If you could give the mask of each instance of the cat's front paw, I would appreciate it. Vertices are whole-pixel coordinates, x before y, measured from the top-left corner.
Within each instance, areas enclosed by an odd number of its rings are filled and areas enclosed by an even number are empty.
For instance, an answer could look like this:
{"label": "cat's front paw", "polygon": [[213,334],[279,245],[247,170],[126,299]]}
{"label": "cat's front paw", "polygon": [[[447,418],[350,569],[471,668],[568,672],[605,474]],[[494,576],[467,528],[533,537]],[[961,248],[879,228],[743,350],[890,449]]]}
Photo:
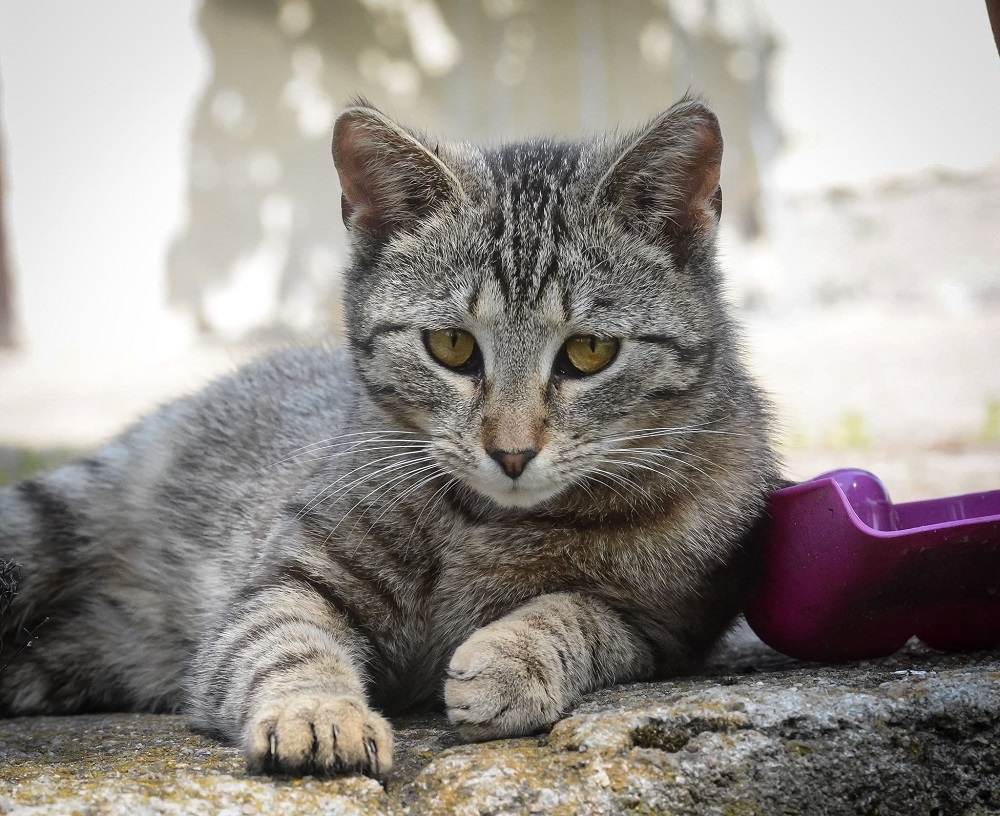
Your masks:
{"label": "cat's front paw", "polygon": [[557,721],[569,705],[564,691],[565,671],[557,651],[545,641],[545,636],[521,621],[499,621],[477,631],[457,649],[447,670],[448,678],[445,684],[445,701],[449,718],[466,739],[474,741],[526,735],[541,730]]}
{"label": "cat's front paw", "polygon": [[246,729],[245,752],[250,772],[295,775],[338,775],[358,773],[377,778],[386,776],[392,768],[392,733],[390,725],[384,718],[370,710],[362,699],[350,696],[296,695],[266,702],[252,715]]}

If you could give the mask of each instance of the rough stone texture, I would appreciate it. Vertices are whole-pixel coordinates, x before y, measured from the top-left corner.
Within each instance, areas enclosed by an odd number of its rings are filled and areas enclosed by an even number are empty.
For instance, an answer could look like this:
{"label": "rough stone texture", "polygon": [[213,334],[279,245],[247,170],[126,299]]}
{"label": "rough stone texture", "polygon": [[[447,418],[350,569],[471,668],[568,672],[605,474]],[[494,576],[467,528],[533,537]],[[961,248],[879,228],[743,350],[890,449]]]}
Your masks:
{"label": "rough stone texture", "polygon": [[245,776],[239,752],[189,732],[180,717],[99,715],[0,721],[0,814],[224,814],[228,816],[256,813],[385,814],[722,814],[1000,814],[1000,650],[968,655],[943,655],[914,644],[890,659],[839,666],[802,665],[776,655],[744,634],[699,677],[667,682],[630,685],[593,694],[546,736],[464,745],[442,717],[431,715],[397,719],[396,769],[386,788],[366,778],[288,780]]}

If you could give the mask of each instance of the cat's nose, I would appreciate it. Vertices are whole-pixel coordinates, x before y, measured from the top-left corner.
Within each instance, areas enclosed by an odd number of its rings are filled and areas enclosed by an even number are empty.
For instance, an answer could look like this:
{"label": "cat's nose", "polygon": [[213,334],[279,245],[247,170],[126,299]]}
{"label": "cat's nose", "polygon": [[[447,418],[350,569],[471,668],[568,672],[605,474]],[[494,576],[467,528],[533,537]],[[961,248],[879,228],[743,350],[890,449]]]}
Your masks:
{"label": "cat's nose", "polygon": [[504,471],[510,478],[515,479],[519,477],[523,472],[528,462],[537,455],[537,450],[531,449],[526,449],[513,452],[499,449],[493,449],[489,451],[489,455],[500,464]]}

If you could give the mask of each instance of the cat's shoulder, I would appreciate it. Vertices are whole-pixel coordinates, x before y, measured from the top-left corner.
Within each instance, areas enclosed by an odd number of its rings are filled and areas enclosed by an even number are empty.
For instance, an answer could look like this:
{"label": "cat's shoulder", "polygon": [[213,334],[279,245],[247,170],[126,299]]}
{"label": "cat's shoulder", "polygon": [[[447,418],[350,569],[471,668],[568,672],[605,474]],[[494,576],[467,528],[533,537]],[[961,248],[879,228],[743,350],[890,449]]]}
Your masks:
{"label": "cat's shoulder", "polygon": [[257,400],[270,397],[282,398],[293,391],[297,399],[310,394],[326,399],[332,393],[342,394],[353,388],[354,378],[353,368],[346,349],[322,345],[290,347],[267,352],[239,366],[215,382],[205,394],[210,399],[218,397],[220,392],[240,393]]}
{"label": "cat's shoulder", "polygon": [[345,349],[321,345],[291,347],[265,353],[241,365],[192,394],[165,405],[143,424],[164,423],[175,428],[185,426],[195,429],[210,426],[223,435],[245,431],[254,426],[259,433],[280,433],[280,427],[305,421],[329,422],[339,420],[356,400],[358,389],[353,366]]}

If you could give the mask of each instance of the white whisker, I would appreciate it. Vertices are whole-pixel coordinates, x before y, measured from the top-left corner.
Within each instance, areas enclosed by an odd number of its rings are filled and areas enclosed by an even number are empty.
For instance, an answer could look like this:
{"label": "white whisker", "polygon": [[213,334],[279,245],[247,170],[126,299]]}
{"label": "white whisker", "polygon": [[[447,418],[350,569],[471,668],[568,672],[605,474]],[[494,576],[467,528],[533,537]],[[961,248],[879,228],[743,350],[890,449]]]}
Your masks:
{"label": "white whisker", "polygon": [[689,457],[708,464],[714,464],[715,460],[692,451],[672,448],[652,447],[639,447],[637,448],[611,449],[606,452],[633,454],[667,458],[676,461],[687,462],[681,457]]}
{"label": "white whisker", "polygon": [[[385,473],[394,471],[406,466],[420,463],[426,461],[433,461],[431,457],[425,454],[418,454],[411,452],[406,452],[384,456],[363,464],[342,475],[321,491],[300,510],[296,517],[298,518],[321,504],[329,501],[339,494],[348,492],[358,485],[363,484]],[[378,469],[372,473],[366,473],[335,490],[332,494],[326,495],[328,491],[340,482],[359,471],[384,461],[404,457],[402,461],[396,462]]]}
{"label": "white whisker", "polygon": [[[342,447],[350,449],[359,449],[368,444],[395,442],[406,443],[415,443],[429,445],[431,442],[419,441],[412,438],[398,439],[382,434],[388,432],[379,432],[378,435],[369,436],[365,438],[339,442],[332,441],[349,437],[354,437],[363,433],[372,435],[376,432],[359,432],[353,434],[349,434],[333,437],[292,450],[282,458],[265,467],[269,468],[279,465],[303,455],[314,453],[320,450]],[[412,433],[403,431],[393,433]]]}
{"label": "white whisker", "polygon": [[354,448],[347,450],[321,456],[317,456],[307,459],[299,459],[299,461],[309,462],[326,461],[331,461],[339,457],[350,455],[363,450],[364,454],[388,450],[404,451],[409,450],[424,450],[430,447],[429,443],[421,443],[417,444],[395,444],[362,449],[363,448]]}
{"label": "white whisker", "polygon": [[[697,465],[684,459],[677,455],[672,455],[668,452],[662,449],[625,449],[624,453],[631,455],[644,455],[655,458],[664,459],[683,465],[701,474],[710,480],[720,488],[725,489],[724,487],[718,480],[705,470]],[[630,462],[623,457],[619,460],[629,466],[637,466],[637,463]],[[700,458],[707,462],[712,461],[692,453],[691,455],[697,458]],[[681,453],[676,451],[672,453]]]}
{"label": "white whisker", "polygon": [[748,436],[743,433],[708,429],[696,427],[683,427],[656,429],[646,429],[630,434],[597,438],[595,441],[601,443],[617,443],[669,436],[721,435],[730,436]]}
{"label": "white whisker", "polygon": [[[433,501],[440,495],[453,485],[459,481],[458,477],[452,476],[445,484],[432,494],[425,502],[417,516],[414,526],[407,539],[407,546],[412,538],[413,534],[420,528],[423,516],[425,512]],[[446,475],[444,471],[441,472]]]}
{"label": "white whisker", "polygon": [[[325,545],[344,521],[360,506],[377,493],[388,490],[395,484],[430,470],[439,469],[437,464],[432,461],[430,465],[426,465],[415,470],[398,475],[377,486],[356,502],[338,521],[331,530],[324,542]],[[352,535],[357,526],[358,520],[348,532],[348,536]],[[364,539],[358,543],[359,549]]]}
{"label": "white whisker", "polygon": [[591,468],[588,475],[595,474],[599,474],[612,482],[601,481],[601,483],[613,490],[616,493],[630,506],[634,506],[634,502],[630,501],[628,497],[616,489],[612,483],[622,486],[625,490],[640,493],[650,506],[654,505],[652,497],[639,485],[620,474],[613,471],[604,470],[599,468]]}
{"label": "white whisker", "polygon": [[410,495],[435,479],[446,474],[438,467],[436,472],[422,479],[415,484],[408,487],[401,493],[397,496],[393,498],[387,506],[366,531],[365,536],[369,535],[381,519]]}
{"label": "white whisker", "polygon": [[645,463],[635,462],[623,458],[617,457],[602,460],[627,467],[644,470],[655,474],[667,480],[670,484],[675,485],[682,489],[694,498],[697,498],[691,488],[680,474],[668,469],[652,467]]}

